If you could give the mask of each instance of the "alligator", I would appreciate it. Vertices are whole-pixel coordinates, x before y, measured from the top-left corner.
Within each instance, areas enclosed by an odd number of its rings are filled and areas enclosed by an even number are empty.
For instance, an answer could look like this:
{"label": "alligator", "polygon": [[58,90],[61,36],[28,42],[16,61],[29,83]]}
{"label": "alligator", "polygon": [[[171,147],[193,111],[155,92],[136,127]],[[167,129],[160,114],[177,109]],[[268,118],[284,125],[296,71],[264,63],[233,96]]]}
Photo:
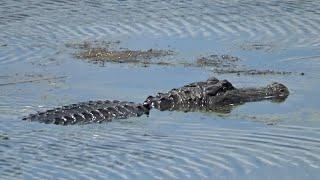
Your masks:
{"label": "alligator", "polygon": [[151,109],[154,108],[163,111],[167,110],[172,111],[182,111],[186,112],[193,111],[215,111],[224,107],[231,107],[248,102],[267,100],[279,102],[284,101],[289,94],[289,90],[285,85],[276,82],[268,85],[266,87],[252,88],[235,88],[228,80],[219,80],[214,77],[212,77],[205,81],[191,83],[179,88],[175,88],[165,93],[159,93],[155,96],[150,96],[142,103],[138,103],[119,101],[111,101],[107,100],[103,101],[96,101],[82,102],[77,104],[73,104],[41,112],[24,117],[23,120],[32,121],[37,121],[45,123],[51,123],[61,125],[99,123],[111,121],[114,119],[125,119],[131,117],[138,117],[144,115],[144,114],[149,115]]}

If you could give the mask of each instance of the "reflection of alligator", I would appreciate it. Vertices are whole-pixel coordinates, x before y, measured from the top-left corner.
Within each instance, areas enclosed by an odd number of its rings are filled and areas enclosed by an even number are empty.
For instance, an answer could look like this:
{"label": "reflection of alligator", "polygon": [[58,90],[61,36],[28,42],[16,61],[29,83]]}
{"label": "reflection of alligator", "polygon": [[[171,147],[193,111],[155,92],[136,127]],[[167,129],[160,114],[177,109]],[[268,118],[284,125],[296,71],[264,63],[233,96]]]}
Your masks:
{"label": "reflection of alligator", "polygon": [[150,95],[143,104],[136,104],[131,102],[109,101],[91,101],[62,107],[35,114],[31,114],[23,120],[36,121],[65,125],[78,123],[80,124],[109,121],[113,119],[122,119],[132,117],[140,116],[144,114],[148,114],[151,108],[162,110],[193,111],[218,111],[222,109],[227,111],[234,105],[238,105],[246,102],[266,100],[281,101],[285,100],[289,93],[288,89],[283,85],[279,83],[274,83],[265,87],[257,88],[236,88],[229,82],[225,80],[220,81],[213,77],[203,82],[197,82],[189,84],[177,89],[173,89],[167,93],[160,93],[154,97]]}

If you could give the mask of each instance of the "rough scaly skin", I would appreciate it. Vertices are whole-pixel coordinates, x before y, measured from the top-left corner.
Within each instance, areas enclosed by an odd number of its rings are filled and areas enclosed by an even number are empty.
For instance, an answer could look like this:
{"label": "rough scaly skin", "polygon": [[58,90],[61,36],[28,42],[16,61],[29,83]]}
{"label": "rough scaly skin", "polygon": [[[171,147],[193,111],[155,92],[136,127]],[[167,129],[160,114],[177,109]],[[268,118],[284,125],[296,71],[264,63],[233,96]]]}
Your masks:
{"label": "rough scaly skin", "polygon": [[105,101],[92,101],[79,103],[77,104],[73,104],[59,108],[52,109],[43,112],[39,112],[35,114],[31,114],[23,119],[29,121],[38,121],[44,123],[49,123],[61,125],[81,124],[94,123],[99,123],[106,122],[110,121],[114,119],[125,119],[131,117],[136,117],[140,116],[144,114],[149,114],[150,109],[146,107],[141,104],[136,104],[132,102],[109,101],[107,100]]}
{"label": "rough scaly skin", "polygon": [[219,80],[213,77],[205,81],[192,83],[176,89],[173,89],[166,93],[158,93],[155,97],[149,96],[144,103],[150,105],[150,106],[160,110],[172,110],[183,111],[212,110],[216,110],[222,107],[237,105],[247,102],[260,101],[264,100],[281,101],[285,100],[289,93],[287,87],[282,84],[278,83],[273,83],[265,87],[255,88],[235,88],[231,83],[226,80],[219,81]]}

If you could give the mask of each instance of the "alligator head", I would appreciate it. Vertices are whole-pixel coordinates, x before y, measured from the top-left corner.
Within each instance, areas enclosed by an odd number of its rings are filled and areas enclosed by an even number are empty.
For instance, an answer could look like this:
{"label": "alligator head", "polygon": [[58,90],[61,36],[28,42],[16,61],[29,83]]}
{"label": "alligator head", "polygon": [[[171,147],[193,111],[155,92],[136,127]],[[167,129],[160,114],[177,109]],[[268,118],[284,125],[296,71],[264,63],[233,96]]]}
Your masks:
{"label": "alligator head", "polygon": [[225,80],[220,81],[213,77],[205,81],[192,83],[176,89],[172,89],[172,90],[166,93],[159,93],[155,97],[149,96],[144,103],[160,110],[177,110],[184,111],[207,110],[214,110],[220,107],[231,105],[238,105],[247,102],[259,101],[266,100],[270,100],[280,102],[286,99],[289,94],[287,87],[282,84],[276,82],[269,85],[265,87],[251,88],[235,88],[229,81]]}
{"label": "alligator head", "polygon": [[247,102],[259,101],[266,100],[271,100],[277,102],[281,102],[285,100],[289,94],[289,91],[287,87],[280,83],[275,82],[265,87],[253,88],[249,88],[229,89],[214,96],[203,96],[205,104],[204,105],[211,106],[234,105],[241,104]]}

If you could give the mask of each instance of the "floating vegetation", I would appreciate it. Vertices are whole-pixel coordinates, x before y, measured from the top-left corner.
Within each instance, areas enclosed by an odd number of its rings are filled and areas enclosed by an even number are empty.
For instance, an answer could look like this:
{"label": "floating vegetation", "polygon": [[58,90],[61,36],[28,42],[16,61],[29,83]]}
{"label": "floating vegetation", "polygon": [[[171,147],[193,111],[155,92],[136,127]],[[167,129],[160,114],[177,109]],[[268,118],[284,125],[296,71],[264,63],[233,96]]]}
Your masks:
{"label": "floating vegetation", "polygon": [[[289,75],[293,73],[293,72],[288,71],[284,71],[266,70],[248,69],[216,69],[215,72],[218,73],[224,74],[228,73],[240,75],[240,74],[249,75]],[[301,73],[301,75],[304,75],[304,73]]]}
{"label": "floating vegetation", "polygon": [[76,49],[80,49],[80,51],[75,53],[75,57],[79,59],[85,59],[97,63],[111,62],[114,63],[128,63],[141,64],[145,66],[153,64],[160,65],[171,65],[171,63],[164,61],[152,61],[152,59],[167,56],[175,54],[173,51],[165,50],[150,49],[146,50],[132,50],[118,47],[120,41],[95,41],[89,42],[91,41],[86,41],[82,43],[70,43],[66,44],[67,47],[71,47]]}
{"label": "floating vegetation", "polygon": [[[293,73],[294,72],[284,71],[279,71],[267,69],[266,70],[248,69],[246,66],[238,64],[240,60],[240,58],[229,55],[211,55],[207,57],[201,57],[197,59],[196,64],[197,66],[204,67],[213,67],[213,71],[216,73],[223,74],[233,74],[242,75],[240,74],[247,75],[289,75]],[[300,73],[300,75],[304,75],[304,73]]]}
{"label": "floating vegetation", "polygon": [[207,57],[201,57],[196,60],[196,64],[199,66],[209,67],[235,67],[236,65],[235,63],[240,60],[239,58],[234,56],[228,55],[211,55]]}
{"label": "floating vegetation", "polygon": [[138,50],[110,50],[106,48],[91,48],[89,49],[84,51],[77,54],[76,55],[77,58],[88,59],[98,61],[118,62],[119,63],[137,63],[141,62],[146,63],[143,61],[149,60],[153,58],[170,55],[173,53],[170,51],[158,50],[150,49],[146,51]]}
{"label": "floating vegetation", "polygon": [[[304,73],[297,73],[286,71],[279,71],[267,69],[265,70],[260,70],[248,68],[244,65],[238,63],[242,60],[235,56],[225,54],[221,55],[214,54],[207,56],[202,56],[198,58],[194,61],[181,62],[175,61],[165,61],[162,57],[170,56],[177,54],[171,50],[160,50],[156,49],[140,50],[132,50],[124,48],[119,47],[120,41],[86,41],[81,43],[69,43],[65,45],[69,47],[81,50],[73,54],[78,59],[85,59],[89,61],[94,63],[103,64],[107,62],[116,63],[130,63],[147,67],[150,65],[154,65],[171,66],[182,65],[186,67],[190,67],[209,68],[216,73],[223,74],[252,75],[284,75],[297,74],[304,75]],[[247,50],[253,48],[257,50],[264,49],[268,46],[260,44],[252,43],[246,47],[242,47]]]}

